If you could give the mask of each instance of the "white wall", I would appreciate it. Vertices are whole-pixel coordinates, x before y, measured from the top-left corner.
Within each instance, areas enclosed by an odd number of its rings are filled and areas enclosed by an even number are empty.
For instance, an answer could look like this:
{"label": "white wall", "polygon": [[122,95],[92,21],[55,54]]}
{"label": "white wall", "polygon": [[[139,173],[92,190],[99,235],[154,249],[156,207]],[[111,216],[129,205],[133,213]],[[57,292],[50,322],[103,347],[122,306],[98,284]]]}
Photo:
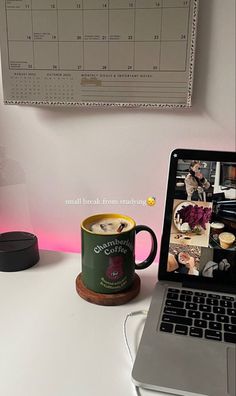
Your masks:
{"label": "white wall", "polygon": [[[144,223],[154,228],[160,240],[162,225],[169,155],[171,150],[177,147],[215,149],[232,151],[236,149],[235,130],[235,0],[200,0],[199,26],[193,106],[191,110],[151,110],[76,108],[58,108],[10,106],[0,105],[0,232],[16,229],[33,231],[38,237],[42,248],[75,251],[80,250],[80,235],[79,226],[82,219],[95,212],[120,212],[134,217],[138,223]],[[71,206],[65,205],[65,199],[81,198],[94,199],[98,198],[119,199],[146,199],[149,195],[157,197],[157,205],[153,207],[146,207],[139,205],[83,205]],[[140,246],[138,253],[139,257],[143,256],[145,248],[143,238],[139,238]]]}

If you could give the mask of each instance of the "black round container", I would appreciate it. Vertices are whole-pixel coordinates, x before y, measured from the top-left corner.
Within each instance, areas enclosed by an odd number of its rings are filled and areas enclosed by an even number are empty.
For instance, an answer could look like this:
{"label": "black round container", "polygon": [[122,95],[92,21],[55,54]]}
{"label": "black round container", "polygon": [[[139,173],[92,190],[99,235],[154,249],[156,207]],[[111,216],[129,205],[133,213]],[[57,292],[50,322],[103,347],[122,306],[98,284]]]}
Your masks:
{"label": "black round container", "polygon": [[26,232],[21,232],[9,232],[0,234],[0,271],[8,272],[19,271],[27,269],[31,267],[36,264],[39,260],[38,240],[36,236],[30,233]]}

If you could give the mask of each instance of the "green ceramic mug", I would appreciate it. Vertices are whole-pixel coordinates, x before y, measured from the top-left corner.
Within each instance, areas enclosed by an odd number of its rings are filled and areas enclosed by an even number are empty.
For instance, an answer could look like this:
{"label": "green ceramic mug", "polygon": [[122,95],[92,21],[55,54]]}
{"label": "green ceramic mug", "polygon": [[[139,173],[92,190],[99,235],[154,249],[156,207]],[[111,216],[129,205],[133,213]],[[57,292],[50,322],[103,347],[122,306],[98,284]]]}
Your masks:
{"label": "green ceramic mug", "polygon": [[[145,225],[137,225],[133,219],[127,216],[111,213],[105,214],[98,214],[85,219],[81,224],[82,242],[82,281],[87,288],[98,293],[118,293],[130,287],[133,283],[136,269],[144,269],[151,265],[155,258],[157,251],[157,240],[154,231]],[[138,264],[135,263],[135,235],[141,231],[147,231],[151,236],[152,244],[150,253],[146,260]]]}

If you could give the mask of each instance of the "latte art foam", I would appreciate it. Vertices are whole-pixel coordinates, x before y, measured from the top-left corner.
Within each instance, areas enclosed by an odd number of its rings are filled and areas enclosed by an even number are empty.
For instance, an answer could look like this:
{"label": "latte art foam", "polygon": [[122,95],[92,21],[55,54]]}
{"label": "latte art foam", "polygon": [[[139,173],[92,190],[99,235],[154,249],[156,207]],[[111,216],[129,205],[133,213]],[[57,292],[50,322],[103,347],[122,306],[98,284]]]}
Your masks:
{"label": "latte art foam", "polygon": [[106,219],[102,219],[97,222],[90,225],[89,230],[97,234],[118,234],[132,229],[133,225],[133,224],[126,220],[122,218],[104,218]]}

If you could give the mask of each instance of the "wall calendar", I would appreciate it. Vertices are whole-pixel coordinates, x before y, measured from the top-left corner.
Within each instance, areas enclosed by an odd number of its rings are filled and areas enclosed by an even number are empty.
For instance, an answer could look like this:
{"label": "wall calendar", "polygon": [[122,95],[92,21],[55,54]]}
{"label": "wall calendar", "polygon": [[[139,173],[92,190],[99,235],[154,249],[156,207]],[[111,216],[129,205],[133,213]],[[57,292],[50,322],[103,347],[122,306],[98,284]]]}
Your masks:
{"label": "wall calendar", "polygon": [[1,51],[4,103],[9,104],[107,105],[173,107],[190,107],[191,103],[198,4],[198,0],[0,0],[0,11]]}

